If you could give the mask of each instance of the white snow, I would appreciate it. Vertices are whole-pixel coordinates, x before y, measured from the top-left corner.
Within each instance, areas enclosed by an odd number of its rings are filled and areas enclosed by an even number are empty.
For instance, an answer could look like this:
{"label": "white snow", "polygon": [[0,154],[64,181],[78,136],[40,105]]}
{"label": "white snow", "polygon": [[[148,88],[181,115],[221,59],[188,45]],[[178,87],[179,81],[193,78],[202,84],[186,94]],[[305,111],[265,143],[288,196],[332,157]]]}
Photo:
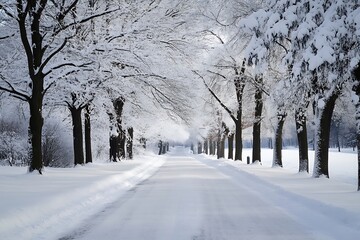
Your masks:
{"label": "white snow", "polygon": [[[354,151],[342,152],[330,152],[330,179],[323,178],[313,179],[310,174],[298,173],[297,149],[283,149],[283,158],[284,168],[272,168],[271,149],[262,149],[262,163],[248,165],[244,162],[220,159],[202,154],[188,154],[188,148],[175,148],[166,156],[151,155],[139,156],[136,160],[117,163],[96,163],[69,169],[47,168],[43,176],[25,173],[26,168],[10,167],[0,167],[0,239],[78,239],[96,239],[100,236],[105,239],[156,239],[238,239],[240,235],[247,239],[357,239],[360,233],[360,194],[356,191],[357,181],[357,156]],[[243,159],[251,155],[251,149],[244,149]],[[314,152],[310,151],[310,172],[312,168]],[[148,178],[145,182],[138,184]]]}
{"label": "white snow", "polygon": [[76,226],[90,216],[102,210],[106,204],[111,203],[138,183],[152,175],[164,162],[164,158],[148,155],[135,160],[124,161],[119,163],[95,163],[73,168],[45,168],[44,175],[32,174],[28,174],[25,167],[0,167],[0,240],[15,239],[56,239],[56,237],[65,232],[70,231]]}

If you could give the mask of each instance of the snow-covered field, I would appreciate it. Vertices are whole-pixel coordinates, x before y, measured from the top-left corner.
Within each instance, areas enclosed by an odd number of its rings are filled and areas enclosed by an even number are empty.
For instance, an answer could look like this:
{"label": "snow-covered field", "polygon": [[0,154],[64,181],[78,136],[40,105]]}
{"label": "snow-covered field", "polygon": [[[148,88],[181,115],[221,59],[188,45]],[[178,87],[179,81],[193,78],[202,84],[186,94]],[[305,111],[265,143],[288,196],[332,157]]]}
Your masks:
{"label": "snow-covered field", "polygon": [[[93,215],[102,211],[105,207],[123,196],[130,189],[153,174],[166,162],[171,160],[171,154],[167,156],[159,156],[150,155],[138,156],[134,161],[124,161],[120,163],[96,163],[74,168],[64,169],[46,168],[43,177],[36,174],[27,174],[25,168],[9,167],[0,167],[0,239],[57,239],[72,231]],[[224,159],[216,160],[214,156],[198,155],[188,155],[218,171],[231,172],[228,176],[236,176],[237,171],[254,183],[254,189],[262,189],[256,195],[277,207],[284,205],[290,209],[288,214],[303,221],[305,225],[309,223],[326,231],[329,226],[334,234],[334,239],[338,239],[337,232],[344,239],[357,239],[353,232],[346,229],[360,229],[360,193],[356,192],[357,171],[356,152],[330,153],[330,179],[321,178],[317,179],[312,178],[311,174],[297,173],[297,149],[288,149],[283,151],[284,168],[271,168],[272,151],[268,149],[262,149],[262,165],[256,164],[247,165],[243,162],[235,162]],[[312,222],[306,209],[316,209],[336,222],[330,222],[326,220],[322,223]],[[293,199],[304,204],[304,209],[292,205],[291,201],[281,203],[272,192],[280,193],[286,200]],[[201,173],[196,177],[196,169],[191,169],[191,179],[202,179]],[[251,149],[244,149],[243,156],[251,156]],[[188,199],[189,202],[184,202],[184,206],[191,206],[192,199]],[[184,149],[180,154],[187,155],[188,150]],[[339,230],[333,229],[339,223]],[[249,190],[253,187],[247,183]],[[348,231],[348,235],[343,234]]]}

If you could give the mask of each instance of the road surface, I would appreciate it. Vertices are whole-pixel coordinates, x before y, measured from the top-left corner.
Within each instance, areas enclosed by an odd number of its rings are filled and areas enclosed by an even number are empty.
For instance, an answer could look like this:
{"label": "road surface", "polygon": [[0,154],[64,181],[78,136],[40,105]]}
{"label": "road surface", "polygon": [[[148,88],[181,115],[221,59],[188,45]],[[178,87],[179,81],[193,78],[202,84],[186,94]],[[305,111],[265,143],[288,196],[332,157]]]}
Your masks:
{"label": "road surface", "polygon": [[[109,206],[97,215],[90,219],[75,231],[60,239],[113,240],[221,240],[258,239],[265,240],[272,239],[276,240],[337,239],[358,239],[355,233],[342,229],[333,231],[325,224],[331,222],[323,214],[317,213],[303,205],[303,201],[289,198],[280,190],[228,165],[218,165],[216,161],[186,154],[182,148],[176,148],[165,163],[154,175],[126,193],[123,197]],[[336,221],[330,227],[336,225]]]}

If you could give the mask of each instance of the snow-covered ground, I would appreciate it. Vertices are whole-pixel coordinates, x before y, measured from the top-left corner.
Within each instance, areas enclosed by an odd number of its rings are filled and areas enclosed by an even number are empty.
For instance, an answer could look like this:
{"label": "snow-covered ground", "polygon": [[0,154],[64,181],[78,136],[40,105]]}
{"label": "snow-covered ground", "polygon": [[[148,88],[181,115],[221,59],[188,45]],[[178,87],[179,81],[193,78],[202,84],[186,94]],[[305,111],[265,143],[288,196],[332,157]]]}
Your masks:
{"label": "snow-covered ground", "polygon": [[117,163],[95,163],[73,168],[45,168],[43,176],[36,173],[27,174],[27,168],[19,167],[0,167],[0,240],[55,239],[63,233],[71,230],[92,215],[100,211],[108,204],[114,201],[137,184],[150,176],[164,163],[165,158],[150,154],[145,156],[138,157],[134,160],[124,161]]}
{"label": "snow-covered ground", "polygon": [[[283,150],[284,168],[271,168],[271,149],[262,149],[262,165],[256,164],[247,165],[243,162],[236,162],[223,159],[217,160],[212,156],[188,154],[188,150],[183,148],[175,148],[166,156],[149,155],[138,156],[136,160],[117,163],[97,163],[69,169],[46,168],[44,175],[27,174],[25,168],[7,167],[0,167],[0,239],[72,239],[76,238],[95,239],[99,236],[95,226],[107,231],[115,240],[121,235],[127,237],[134,235],[138,237],[126,239],[237,239],[240,232],[247,239],[358,239],[360,232],[360,193],[356,192],[357,170],[356,153],[330,152],[330,179],[314,179],[310,175],[297,173],[297,149]],[[114,212],[118,219],[106,218],[108,212]],[[251,149],[244,149],[244,156],[251,156]],[[88,232],[89,228],[94,228],[94,232]],[[150,180],[142,182],[151,176]]]}

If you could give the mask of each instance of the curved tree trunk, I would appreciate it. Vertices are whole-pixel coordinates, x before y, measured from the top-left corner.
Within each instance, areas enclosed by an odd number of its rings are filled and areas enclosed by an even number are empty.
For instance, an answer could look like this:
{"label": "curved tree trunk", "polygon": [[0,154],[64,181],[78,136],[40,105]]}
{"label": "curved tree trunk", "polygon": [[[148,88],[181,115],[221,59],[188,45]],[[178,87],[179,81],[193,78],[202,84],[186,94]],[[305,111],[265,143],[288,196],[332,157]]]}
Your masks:
{"label": "curved tree trunk", "polygon": [[283,167],[282,160],[282,137],[283,127],[285,122],[286,116],[286,114],[281,111],[283,110],[279,110],[277,116],[277,123],[275,131],[275,135],[274,139],[275,145],[273,151],[273,167],[276,166],[278,166]]}
{"label": "curved tree trunk", "polygon": [[[255,119],[253,125],[253,142],[252,157],[252,162],[259,161],[261,162],[261,124],[262,110],[263,106],[262,91],[260,88],[256,88],[255,93]],[[263,79],[259,78],[258,79],[259,84],[261,84]]]}
{"label": "curved tree trunk", "polygon": [[85,162],[87,163],[91,163],[92,161],[92,156],[91,137],[91,126],[90,109],[88,105],[85,108],[84,120],[84,124],[85,142]]}
{"label": "curved tree trunk", "polygon": [[316,141],[315,144],[315,155],[314,168],[313,177],[319,177],[322,175],[329,177],[328,164],[328,160],[329,140],[330,134],[331,120],[336,101],[340,93],[335,92],[326,100],[322,109],[317,108],[317,124],[315,134]]}
{"label": "curved tree trunk", "polygon": [[71,113],[73,125],[73,138],[74,158],[74,165],[80,164],[84,164],[83,142],[82,129],[82,123],[81,116],[82,108],[80,108],[70,107],[69,109]]}
{"label": "curved tree trunk", "polygon": [[306,120],[305,109],[301,108],[298,108],[295,112],[295,120],[297,136],[298,143],[299,149],[299,172],[309,172],[308,150],[307,133]]}

